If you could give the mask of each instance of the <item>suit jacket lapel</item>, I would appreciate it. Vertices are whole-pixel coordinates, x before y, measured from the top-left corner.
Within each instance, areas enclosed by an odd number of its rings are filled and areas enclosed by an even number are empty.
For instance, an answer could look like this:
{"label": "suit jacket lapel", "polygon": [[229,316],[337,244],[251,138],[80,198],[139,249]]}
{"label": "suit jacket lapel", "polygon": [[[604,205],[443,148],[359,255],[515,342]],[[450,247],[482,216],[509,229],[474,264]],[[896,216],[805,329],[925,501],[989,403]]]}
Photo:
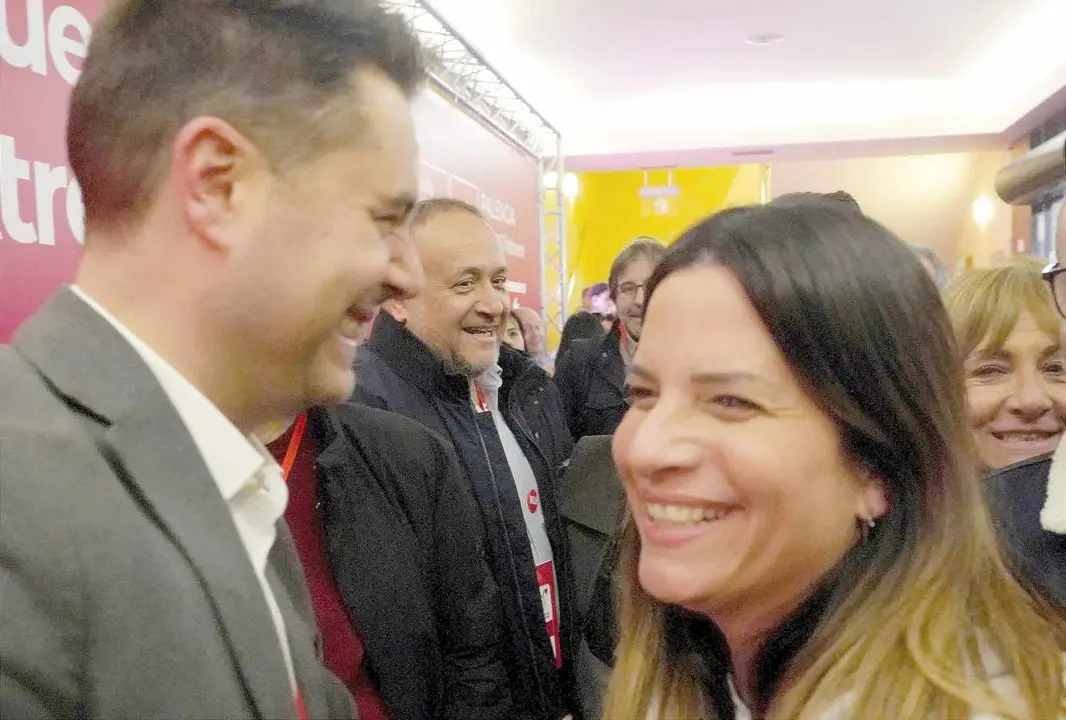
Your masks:
{"label": "suit jacket lapel", "polygon": [[325,718],[331,715],[325,684],[325,670],[320,656],[315,649],[318,642],[318,632],[309,594],[304,581],[303,571],[291,534],[283,521],[278,526],[278,534],[267,565],[267,579],[272,588],[285,623],[296,680],[304,700],[308,716],[312,718]]}
{"label": "suit jacket lapel", "polygon": [[144,362],[112,326],[69,291],[64,289],[16,334],[13,345],[66,397],[110,425],[100,447],[131,494],[187,558],[212,603],[235,662],[236,669],[260,717],[293,717],[295,708],[276,634],[262,591],[227,506],[182,421]]}
{"label": "suit jacket lapel", "polygon": [[187,557],[212,601],[246,686],[263,718],[293,717],[295,709],[276,632],[259,583],[227,507],[178,416],[164,406],[145,401],[115,423],[104,439],[114,450],[132,492],[139,493],[144,505]]}

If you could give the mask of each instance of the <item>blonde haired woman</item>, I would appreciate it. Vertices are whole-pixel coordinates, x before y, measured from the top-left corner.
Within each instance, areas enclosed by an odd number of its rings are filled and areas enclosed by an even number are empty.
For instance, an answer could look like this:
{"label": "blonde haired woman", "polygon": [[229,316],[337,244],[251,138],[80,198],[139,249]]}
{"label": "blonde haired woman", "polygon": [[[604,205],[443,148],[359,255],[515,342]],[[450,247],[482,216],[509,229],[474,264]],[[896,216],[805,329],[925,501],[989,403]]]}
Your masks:
{"label": "blonde haired woman", "polygon": [[817,205],[747,208],[717,214],[684,234],[649,280],[644,334],[628,375],[630,409],[614,437],[614,454],[633,516],[623,537],[621,635],[604,716],[612,720],[643,718],[786,718],[790,720],[943,720],[1000,718],[1042,720],[1066,715],[1063,680],[1066,623],[1060,607],[1019,585],[1007,569],[976,477],[952,332],[936,288],[913,254],[881,226],[857,214]]}
{"label": "blonde haired woman", "polygon": [[1060,341],[1060,318],[1038,262],[1030,259],[999,268],[967,271],[952,283],[944,297],[963,359],[970,421],[980,460],[986,470],[996,470],[1011,464],[1054,452],[1066,427],[1066,366]]}

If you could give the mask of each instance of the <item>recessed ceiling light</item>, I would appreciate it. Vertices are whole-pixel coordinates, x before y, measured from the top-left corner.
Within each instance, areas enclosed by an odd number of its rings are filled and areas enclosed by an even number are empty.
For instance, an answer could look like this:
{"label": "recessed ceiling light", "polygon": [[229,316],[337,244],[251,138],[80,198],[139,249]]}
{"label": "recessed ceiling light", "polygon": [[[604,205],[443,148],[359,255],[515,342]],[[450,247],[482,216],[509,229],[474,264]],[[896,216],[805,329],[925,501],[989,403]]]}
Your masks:
{"label": "recessed ceiling light", "polygon": [[758,46],[762,46],[778,44],[785,39],[782,35],[775,33],[766,33],[753,35],[747,38],[746,42],[751,45]]}

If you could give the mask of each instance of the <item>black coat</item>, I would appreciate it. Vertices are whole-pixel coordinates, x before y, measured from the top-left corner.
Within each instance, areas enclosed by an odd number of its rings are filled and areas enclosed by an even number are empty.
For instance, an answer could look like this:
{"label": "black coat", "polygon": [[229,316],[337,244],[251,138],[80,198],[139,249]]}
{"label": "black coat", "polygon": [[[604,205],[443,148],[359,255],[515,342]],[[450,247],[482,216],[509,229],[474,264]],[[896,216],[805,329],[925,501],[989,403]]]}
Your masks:
{"label": "black coat", "polygon": [[569,466],[559,488],[559,504],[570,543],[575,580],[575,588],[582,631],[575,672],[584,718],[602,717],[602,705],[618,638],[618,622],[615,598],[615,579],[619,534],[627,507],[624,491],[612,458],[610,436],[586,436],[577,443]]}
{"label": "black coat", "polygon": [[320,450],[317,461],[319,510],[330,564],[347,609],[364,642],[370,673],[395,720],[508,720],[514,716],[503,653],[506,631],[498,592],[485,560],[481,522],[449,443],[407,418],[369,407],[351,404],[328,410],[313,410],[309,426]]}
{"label": "black coat", "polygon": [[1026,579],[1043,587],[1066,608],[1066,536],[1048,531],[1041,526],[1039,516],[1047,496],[1048,475],[1052,462],[1052,455],[1045,455],[1010,465],[991,474],[986,478],[985,487],[991,510],[1004,542]]}
{"label": "black coat", "polygon": [[499,407],[531,465],[538,482],[541,505],[555,561],[561,617],[562,671],[555,670],[553,650],[547,635],[534,564],[520,498],[491,415],[473,412],[467,378],[449,373],[443,362],[420,340],[387,313],[380,314],[370,338],[360,350],[356,363],[357,389],[354,400],[378,405],[416,420],[452,441],[484,520],[491,569],[498,585],[509,625],[508,668],[517,717],[555,720],[576,709],[572,694],[573,634],[577,629],[571,593],[572,582],[566,538],[556,504],[554,485],[573,448],[551,378],[527,357],[507,347],[501,348],[500,363],[503,373]]}
{"label": "black coat", "polygon": [[620,348],[620,329],[617,322],[603,338],[576,340],[568,352],[557,360],[555,377],[572,437],[576,441],[586,436],[613,435],[627,408],[625,390],[625,367]]}

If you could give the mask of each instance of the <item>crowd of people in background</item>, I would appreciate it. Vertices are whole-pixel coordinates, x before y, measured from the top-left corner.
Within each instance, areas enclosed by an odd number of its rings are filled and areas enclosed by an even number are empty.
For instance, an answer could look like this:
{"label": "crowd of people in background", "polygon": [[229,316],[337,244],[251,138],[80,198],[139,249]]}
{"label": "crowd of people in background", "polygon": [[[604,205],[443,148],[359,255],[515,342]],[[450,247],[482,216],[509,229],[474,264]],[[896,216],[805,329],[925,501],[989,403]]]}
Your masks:
{"label": "crowd of people in background", "polygon": [[[456,199],[417,197],[417,149],[409,105],[427,76],[416,37],[401,16],[370,0],[111,4],[97,28],[71,103],[67,146],[84,199],[87,234],[79,273],[0,349],[0,717],[361,718],[368,720],[764,720],[1044,720],[1066,716],[1066,265],[1025,261],[951,278],[935,253],[909,246],[868,216],[847,192],[789,194],[766,204],[710,213],[675,239],[632,238],[566,323],[554,356],[538,309],[511,306],[506,253],[480,209]],[[1066,259],[1066,218],[1059,218],[1058,257]]]}

